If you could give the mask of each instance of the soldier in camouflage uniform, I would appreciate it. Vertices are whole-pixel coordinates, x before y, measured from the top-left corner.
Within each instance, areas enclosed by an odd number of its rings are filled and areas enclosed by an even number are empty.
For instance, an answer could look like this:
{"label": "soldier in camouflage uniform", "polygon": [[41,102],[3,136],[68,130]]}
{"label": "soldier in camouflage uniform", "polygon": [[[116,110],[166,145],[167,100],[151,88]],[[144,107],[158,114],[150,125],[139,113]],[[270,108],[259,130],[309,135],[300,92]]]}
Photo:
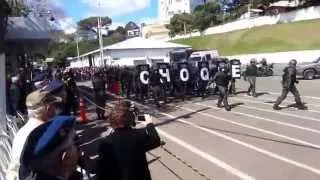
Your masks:
{"label": "soldier in camouflage uniform", "polygon": [[289,62],[289,66],[284,69],[284,73],[282,77],[282,93],[280,97],[277,100],[273,107],[274,110],[280,110],[280,108],[279,106],[284,99],[286,98],[288,93],[290,92],[294,95],[297,107],[302,110],[307,109],[307,107],[302,103],[298,89],[297,89],[295,84],[300,82],[296,80],[296,67],[297,61],[293,59]]}

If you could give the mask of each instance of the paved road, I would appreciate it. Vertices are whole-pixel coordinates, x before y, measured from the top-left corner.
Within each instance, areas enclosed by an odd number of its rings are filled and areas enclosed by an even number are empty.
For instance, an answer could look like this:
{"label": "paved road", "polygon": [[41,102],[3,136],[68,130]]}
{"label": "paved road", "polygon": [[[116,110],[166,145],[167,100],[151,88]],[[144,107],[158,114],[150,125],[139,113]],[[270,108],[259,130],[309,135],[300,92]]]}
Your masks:
{"label": "paved road", "polygon": [[[257,83],[259,95],[258,99],[241,94],[229,98],[230,103],[235,106],[230,113],[215,107],[217,97],[211,97],[204,99],[194,98],[185,102],[179,102],[171,103],[159,110],[150,105],[141,108],[152,113],[157,117],[156,124],[163,140],[167,142],[166,148],[210,179],[228,180],[239,179],[249,180],[254,179],[271,180],[300,180],[304,179],[313,180],[320,180],[320,92],[320,80],[306,81],[301,81],[298,87],[302,96],[303,101],[307,103],[309,110],[303,111],[297,110],[289,105],[295,104],[292,95],[281,106],[285,108],[279,111],[272,111],[272,103],[277,97],[281,89],[279,77],[271,77],[267,78],[259,78]],[[151,172],[154,180],[173,180],[177,179],[190,180],[202,179],[200,175],[165,151],[160,148],[152,152],[153,156],[149,155]],[[245,90],[248,86],[246,82],[240,81],[236,85],[239,92]]]}

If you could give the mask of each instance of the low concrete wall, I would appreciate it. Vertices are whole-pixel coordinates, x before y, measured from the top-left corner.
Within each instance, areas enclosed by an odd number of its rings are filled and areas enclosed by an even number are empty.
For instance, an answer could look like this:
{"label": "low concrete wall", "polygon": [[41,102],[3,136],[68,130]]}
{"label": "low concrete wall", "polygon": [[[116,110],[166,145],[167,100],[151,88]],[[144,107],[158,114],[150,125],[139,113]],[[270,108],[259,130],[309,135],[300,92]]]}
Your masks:
{"label": "low concrete wall", "polygon": [[185,38],[194,37],[202,35],[207,35],[224,33],[229,32],[257,27],[261,26],[278,24],[295,22],[307,20],[318,19],[320,18],[320,6],[314,6],[316,7],[311,7],[307,8],[280,14],[275,16],[262,16],[254,18],[237,20],[232,22],[217,26],[213,27],[207,29],[201,33],[200,32],[196,32],[185,35],[180,35],[173,37],[175,38],[170,39],[169,36],[158,36],[152,37],[151,35],[150,39],[154,39],[166,41]]}
{"label": "low concrete wall", "polygon": [[259,62],[262,58],[266,58],[268,63],[274,63],[274,75],[281,75],[285,66],[286,66],[291,59],[295,59],[300,63],[307,62],[311,62],[319,57],[320,57],[320,50],[309,50],[307,51],[298,51],[284,52],[272,53],[252,54],[240,55],[230,56],[226,56],[227,58],[232,59],[239,59],[243,65],[248,64],[252,58],[256,58]]}

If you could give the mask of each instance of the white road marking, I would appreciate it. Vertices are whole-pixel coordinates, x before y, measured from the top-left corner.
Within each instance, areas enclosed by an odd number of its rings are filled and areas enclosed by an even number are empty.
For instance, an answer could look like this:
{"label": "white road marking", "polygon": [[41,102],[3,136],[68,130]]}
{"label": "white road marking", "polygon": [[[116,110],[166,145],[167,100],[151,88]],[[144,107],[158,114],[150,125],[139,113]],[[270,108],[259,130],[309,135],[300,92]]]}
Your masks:
{"label": "white road marking", "polygon": [[[265,121],[271,122],[285,126],[286,126],[299,129],[302,130],[303,130],[315,133],[320,134],[320,130],[310,128],[306,127],[300,126],[293,124],[283,122],[274,120],[268,118],[264,118],[262,117],[249,114],[240,112],[238,111],[233,111],[235,110],[231,111],[228,113],[232,113],[241,115],[253,118],[258,119]],[[200,103],[194,103],[197,105],[208,107],[215,109],[219,109],[213,106],[208,105]]]}
{"label": "white road marking", "polygon": [[[263,98],[258,97],[257,99],[258,99],[266,101],[274,101],[277,99]],[[307,103],[307,105],[308,105],[316,107],[320,107],[320,105],[316,104]],[[309,110],[305,110],[308,111],[318,113],[320,113],[320,111],[308,109]],[[290,101],[286,100],[283,102],[288,103],[295,103],[294,101]],[[270,105],[272,106],[273,105],[268,103],[257,101],[255,102],[261,102],[259,103]],[[249,97],[247,96],[236,96],[239,97]]]}
{"label": "white road marking", "polygon": [[[320,119],[311,117],[297,115],[283,112],[274,110],[270,110],[259,108],[249,106],[245,105],[242,105],[240,106],[248,109],[252,109],[254,110],[267,112],[272,113],[276,113],[281,115],[290,116],[296,118],[307,120],[311,121],[320,122]],[[233,97],[232,99],[234,99],[240,102],[243,101],[255,103],[259,103],[261,102],[257,102],[250,100],[242,99]]]}
{"label": "white road marking", "polygon": [[[196,112],[197,115],[198,114],[209,117],[214,118],[214,119],[230,123],[236,125],[246,128],[255,130],[260,132],[278,137],[285,139],[301,144],[309,146],[320,149],[320,145],[315,144],[305,141],[295,138],[287,136],[271,131],[259,128],[249,125],[237,122],[220,117],[216,116],[206,113],[200,112]],[[185,111],[191,112],[195,112],[194,110],[188,108],[182,107],[179,109],[187,110]],[[198,103],[195,104],[199,105],[212,108],[211,106],[202,105]]]}
{"label": "white road marking", "polygon": [[[203,158],[216,165],[221,168],[225,169],[228,172],[238,177],[243,180],[255,180],[255,178],[248,175],[244,173],[237,169],[236,169],[222,161],[210,155],[183,141],[173,136],[158,128],[157,127],[157,131],[163,136],[167,138],[185,148]],[[135,101],[130,100],[130,101],[135,103],[146,108],[151,108],[147,106]],[[115,95],[110,93],[110,95],[118,97],[118,96]]]}
{"label": "white road marking", "polygon": [[189,144],[162,130],[158,128],[157,129],[157,130],[161,136],[162,136],[172,141],[186,149],[197,155],[210,162],[219,167],[236,176],[243,180],[254,180],[255,178],[248,175],[235,168],[216,158],[205,152],[204,152],[197,148]]}
{"label": "white road marking", "polygon": [[217,136],[221,138],[232,142],[239,145],[243,146],[247,148],[258,152],[270,157],[284,162],[292,165],[296,167],[301,168],[305,170],[309,171],[318,175],[320,175],[320,170],[308,165],[292,160],[274,153],[269,151],[255,146],[241,141],[233,138],[229,136],[217,132],[197,125],[193,123],[183,120],[169,114],[165,113],[160,113],[168,117],[173,118],[177,118],[177,121],[190,125],[190,126],[195,128],[206,132],[213,135]]}
{"label": "white road marking", "polygon": [[[310,96],[300,96],[302,97],[314,99],[320,100],[320,97]],[[269,94],[280,95],[281,93],[272,92],[268,92]],[[293,95],[288,95],[289,97],[293,97]]]}

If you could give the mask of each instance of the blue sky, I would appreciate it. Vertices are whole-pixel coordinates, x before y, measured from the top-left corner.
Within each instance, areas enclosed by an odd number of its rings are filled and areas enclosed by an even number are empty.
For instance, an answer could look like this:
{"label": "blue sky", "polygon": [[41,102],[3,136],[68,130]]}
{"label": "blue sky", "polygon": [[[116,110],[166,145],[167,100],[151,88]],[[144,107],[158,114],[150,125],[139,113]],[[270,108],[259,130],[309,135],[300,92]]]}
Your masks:
{"label": "blue sky", "polygon": [[133,21],[138,23],[147,22],[145,23],[152,22],[157,18],[158,11],[158,7],[157,9],[158,4],[157,0],[100,0],[101,4],[98,7],[98,0],[59,0],[55,1],[60,5],[59,6],[63,8],[67,16],[72,18],[72,20],[74,23],[86,17],[99,15],[103,16],[107,16],[111,17],[114,23],[113,27],[120,25],[125,24],[130,21]]}

